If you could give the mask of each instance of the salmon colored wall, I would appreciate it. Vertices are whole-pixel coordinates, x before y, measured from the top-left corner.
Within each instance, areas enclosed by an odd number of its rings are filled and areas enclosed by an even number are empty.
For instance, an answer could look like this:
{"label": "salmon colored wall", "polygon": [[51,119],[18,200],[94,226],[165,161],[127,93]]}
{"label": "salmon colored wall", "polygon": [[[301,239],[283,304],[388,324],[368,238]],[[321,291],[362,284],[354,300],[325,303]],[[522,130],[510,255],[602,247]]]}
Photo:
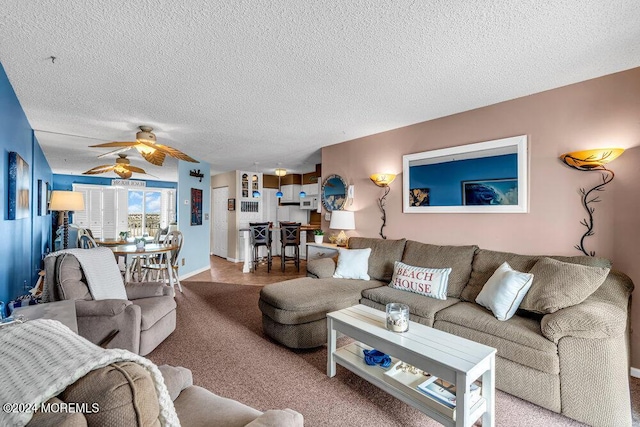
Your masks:
{"label": "salmon colored wall", "polygon": [[[387,219],[386,234],[390,239],[404,237],[433,244],[475,244],[483,248],[532,254],[580,255],[574,247],[585,230],[579,221],[585,217],[577,189],[596,185],[601,179],[598,173],[576,171],[562,164],[557,158],[560,154],[581,149],[608,147],[629,148],[640,145],[640,67],[627,71],[442,118],[326,147],[322,151],[323,176],[337,173],[356,188],[353,203],[345,208],[356,212],[356,230],[347,234],[377,238],[381,222],[376,200],[383,192],[367,178],[374,172],[390,172],[399,174],[393,183],[386,203]],[[402,209],[402,156],[406,154],[508,137],[523,134],[528,135],[530,200],[528,214],[403,214]],[[612,259],[617,267],[631,275],[640,287],[640,272],[638,258],[640,195],[640,155],[631,150],[627,161],[624,154],[610,165],[617,172],[616,179],[600,194],[602,202],[595,205],[595,235],[586,239],[587,250],[595,250],[596,255]],[[635,338],[634,366],[640,367],[640,341]],[[617,223],[624,216],[633,233]],[[640,314],[633,311],[633,319],[640,322]],[[624,182],[624,191],[615,191]],[[323,220],[323,228],[328,230],[328,223]],[[636,216],[628,219],[631,211]]]}

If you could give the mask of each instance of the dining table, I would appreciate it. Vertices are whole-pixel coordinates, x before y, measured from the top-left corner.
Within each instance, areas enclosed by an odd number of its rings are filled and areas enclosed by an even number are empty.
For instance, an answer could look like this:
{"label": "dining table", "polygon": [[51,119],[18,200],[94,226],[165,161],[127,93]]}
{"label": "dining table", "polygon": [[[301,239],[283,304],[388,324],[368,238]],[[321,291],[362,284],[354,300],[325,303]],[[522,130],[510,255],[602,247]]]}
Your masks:
{"label": "dining table", "polygon": [[[166,271],[170,286],[173,282],[174,276],[171,261],[171,251],[179,248],[177,245],[153,243],[148,243],[139,248],[136,244],[124,244],[108,246],[113,252],[116,257],[121,256],[125,257],[125,283],[131,282],[134,274],[134,266],[136,267],[137,281],[141,281],[142,275],[142,259],[161,254],[165,254],[163,266],[164,265]],[[135,263],[136,258],[139,262]]]}

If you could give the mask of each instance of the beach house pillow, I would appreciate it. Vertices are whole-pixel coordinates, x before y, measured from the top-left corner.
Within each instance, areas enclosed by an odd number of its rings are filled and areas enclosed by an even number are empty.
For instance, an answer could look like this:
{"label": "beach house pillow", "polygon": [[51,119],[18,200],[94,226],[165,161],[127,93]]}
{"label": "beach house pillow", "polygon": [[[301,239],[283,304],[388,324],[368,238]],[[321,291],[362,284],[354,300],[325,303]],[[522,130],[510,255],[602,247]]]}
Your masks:
{"label": "beach house pillow", "polygon": [[449,276],[452,270],[451,268],[445,268],[439,269],[413,266],[397,261],[394,264],[394,272],[389,286],[393,288],[412,292],[441,300],[446,300],[448,283]]}
{"label": "beach house pillow", "polygon": [[338,257],[337,266],[333,276],[335,278],[371,280],[368,274],[368,262],[371,252],[371,248],[361,249],[348,249],[338,248],[339,253]]}
{"label": "beach house pillow", "polygon": [[520,272],[512,269],[508,263],[504,262],[493,274],[488,280],[476,298],[477,303],[492,311],[495,317],[499,320],[504,321],[509,319],[513,316],[532,285],[534,276],[533,274]]}
{"label": "beach house pillow", "polygon": [[544,314],[552,313],[560,309],[578,304],[582,302],[600,287],[611,269],[604,267],[596,267],[564,262],[545,257],[537,261],[530,271],[535,277],[529,292],[523,301],[520,308],[527,311]]}

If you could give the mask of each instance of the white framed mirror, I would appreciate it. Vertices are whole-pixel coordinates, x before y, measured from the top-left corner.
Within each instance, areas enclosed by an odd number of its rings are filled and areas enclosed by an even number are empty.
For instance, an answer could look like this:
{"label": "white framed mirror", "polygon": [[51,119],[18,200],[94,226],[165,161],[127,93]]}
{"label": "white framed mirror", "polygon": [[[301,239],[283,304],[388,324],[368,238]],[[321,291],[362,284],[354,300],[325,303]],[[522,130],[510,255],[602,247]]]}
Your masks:
{"label": "white framed mirror", "polygon": [[442,149],[427,151],[403,156],[403,213],[528,213],[528,182],[527,135],[521,135],[507,138]]}

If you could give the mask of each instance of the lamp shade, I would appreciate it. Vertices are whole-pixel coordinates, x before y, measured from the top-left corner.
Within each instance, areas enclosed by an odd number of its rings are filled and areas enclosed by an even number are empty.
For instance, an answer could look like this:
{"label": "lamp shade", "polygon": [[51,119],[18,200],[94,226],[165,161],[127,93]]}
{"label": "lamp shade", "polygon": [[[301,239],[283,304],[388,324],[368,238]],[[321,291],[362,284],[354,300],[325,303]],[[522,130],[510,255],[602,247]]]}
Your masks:
{"label": "lamp shade", "polygon": [[69,191],[53,191],[51,197],[49,209],[53,211],[84,211],[84,202],[83,193],[79,192]]}
{"label": "lamp shade", "polygon": [[620,148],[605,148],[603,149],[599,149],[585,150],[568,153],[561,155],[560,158],[564,163],[571,167],[579,169],[589,169],[601,166],[614,160],[624,152],[624,149]]}
{"label": "lamp shade", "polygon": [[277,168],[276,170],[275,168],[275,175],[280,177],[285,176],[287,172],[286,169],[281,168]]}
{"label": "lamp shade", "polygon": [[383,187],[387,186],[393,182],[396,177],[396,174],[384,173],[377,173],[372,175],[371,174],[370,178],[375,184],[381,187]]}
{"label": "lamp shade", "polygon": [[331,216],[330,225],[328,226],[332,229],[347,230],[355,230],[355,217],[353,211],[339,210],[333,210]]}

